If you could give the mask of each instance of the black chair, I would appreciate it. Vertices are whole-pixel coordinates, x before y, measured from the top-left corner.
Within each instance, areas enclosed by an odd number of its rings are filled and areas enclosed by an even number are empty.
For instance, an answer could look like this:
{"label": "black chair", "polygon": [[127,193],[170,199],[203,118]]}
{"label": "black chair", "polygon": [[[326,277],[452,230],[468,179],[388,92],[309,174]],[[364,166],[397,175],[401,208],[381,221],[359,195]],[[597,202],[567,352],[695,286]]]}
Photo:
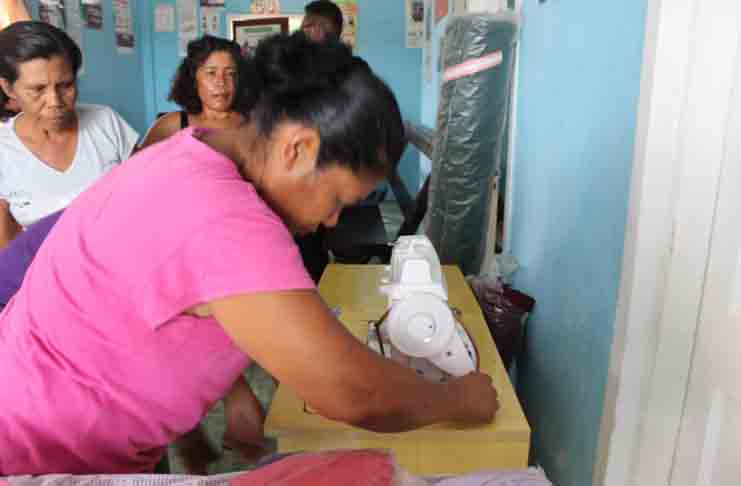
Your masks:
{"label": "black chair", "polygon": [[[411,195],[396,170],[388,179],[389,185],[402,214],[402,223],[397,233],[388,237],[379,205],[362,205],[345,208],[340,216],[337,226],[325,231],[324,240],[325,245],[338,263],[367,263],[375,257],[381,263],[388,263],[391,255],[391,245],[399,236],[415,234],[427,210],[429,181],[429,174],[415,199]],[[406,123],[407,140],[419,150],[429,157],[432,149],[431,136],[432,130]]]}

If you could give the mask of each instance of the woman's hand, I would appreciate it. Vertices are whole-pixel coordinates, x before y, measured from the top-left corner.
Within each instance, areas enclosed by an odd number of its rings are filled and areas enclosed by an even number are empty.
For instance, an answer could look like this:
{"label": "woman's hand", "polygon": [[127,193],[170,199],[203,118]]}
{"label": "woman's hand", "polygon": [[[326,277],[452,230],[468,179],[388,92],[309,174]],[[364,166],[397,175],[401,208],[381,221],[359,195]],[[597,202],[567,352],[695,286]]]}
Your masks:
{"label": "woman's hand", "polygon": [[15,236],[22,231],[21,225],[15,220],[10,211],[10,205],[5,199],[0,199],[0,249],[5,248]]}
{"label": "woman's hand", "polygon": [[500,407],[498,399],[498,392],[493,386],[491,377],[483,373],[475,372],[456,379],[450,383],[454,390],[454,395],[459,399],[462,406],[462,415],[458,420],[463,423],[474,424],[487,423],[492,421],[496,412]]}

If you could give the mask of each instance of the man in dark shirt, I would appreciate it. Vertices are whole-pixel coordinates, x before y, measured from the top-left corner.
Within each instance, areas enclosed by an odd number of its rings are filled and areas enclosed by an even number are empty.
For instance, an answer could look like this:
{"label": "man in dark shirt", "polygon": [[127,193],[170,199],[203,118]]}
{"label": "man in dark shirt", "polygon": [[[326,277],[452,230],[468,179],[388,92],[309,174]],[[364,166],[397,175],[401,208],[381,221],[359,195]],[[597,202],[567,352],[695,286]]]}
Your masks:
{"label": "man in dark shirt", "polygon": [[316,42],[323,42],[330,39],[335,40],[339,40],[343,27],[343,16],[339,7],[331,1],[327,0],[317,0],[306,5],[304,10],[305,14],[302,24],[301,29],[309,38]]}

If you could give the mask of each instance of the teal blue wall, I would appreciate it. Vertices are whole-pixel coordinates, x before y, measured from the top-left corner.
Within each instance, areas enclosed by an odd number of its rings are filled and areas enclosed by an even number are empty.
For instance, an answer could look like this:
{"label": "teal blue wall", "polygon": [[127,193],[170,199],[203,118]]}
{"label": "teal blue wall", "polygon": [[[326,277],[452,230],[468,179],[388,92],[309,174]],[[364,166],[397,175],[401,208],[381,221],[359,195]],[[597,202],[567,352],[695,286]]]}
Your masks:
{"label": "teal blue wall", "polygon": [[591,485],[607,376],[621,268],[641,68],[646,0],[610,2],[549,0],[544,3],[523,1],[517,135],[513,179],[512,251],[522,266],[515,276],[514,285],[537,299],[536,310],[528,322],[526,358],[519,374],[519,387],[532,428],[535,459],[545,468],[554,484],[574,486]]}

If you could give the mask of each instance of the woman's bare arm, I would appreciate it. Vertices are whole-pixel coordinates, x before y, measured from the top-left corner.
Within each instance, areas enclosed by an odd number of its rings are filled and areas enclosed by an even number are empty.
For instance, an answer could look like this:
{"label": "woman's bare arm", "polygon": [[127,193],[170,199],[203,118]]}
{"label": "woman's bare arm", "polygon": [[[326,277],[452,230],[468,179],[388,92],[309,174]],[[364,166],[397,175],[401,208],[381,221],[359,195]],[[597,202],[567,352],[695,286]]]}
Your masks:
{"label": "woman's bare arm", "polygon": [[180,112],[171,112],[157,119],[147,132],[143,140],[135,149],[133,153],[148,146],[168,138],[180,129]]}
{"label": "woman's bare arm", "polygon": [[10,242],[13,239],[22,231],[22,226],[15,220],[10,211],[10,207],[8,202],[0,198],[0,249],[5,248]]}
{"label": "woman's bare arm", "polygon": [[450,421],[466,423],[491,422],[498,407],[496,391],[487,375],[474,373],[445,384],[432,383],[419,377],[415,372],[373,352],[348,332],[329,311],[315,290],[291,291],[243,295],[217,300],[210,303],[211,311],[239,346],[285,385],[289,386],[313,408],[324,416],[371,430],[389,432],[409,430],[437,422]]}

